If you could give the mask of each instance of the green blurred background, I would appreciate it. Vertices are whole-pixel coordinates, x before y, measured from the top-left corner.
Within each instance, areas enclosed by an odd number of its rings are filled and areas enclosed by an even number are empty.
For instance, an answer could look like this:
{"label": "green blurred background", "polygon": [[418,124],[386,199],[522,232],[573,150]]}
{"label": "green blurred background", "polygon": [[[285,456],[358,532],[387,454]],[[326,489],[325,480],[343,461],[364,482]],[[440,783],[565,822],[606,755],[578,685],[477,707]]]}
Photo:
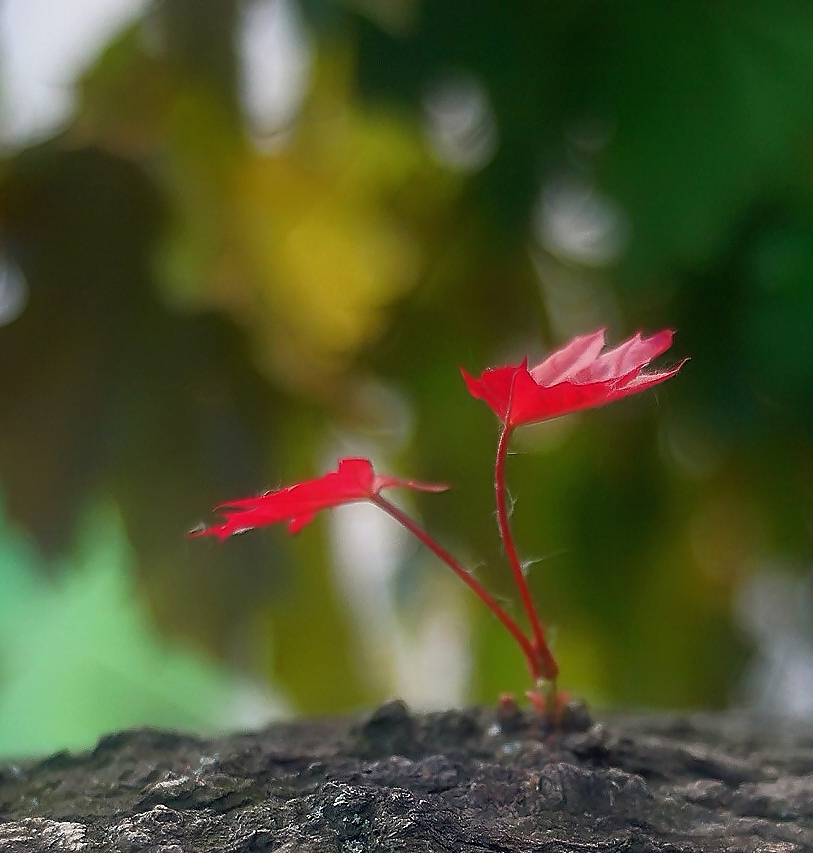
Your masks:
{"label": "green blurred background", "polygon": [[452,575],[368,506],[322,515],[296,538],[269,528],[219,543],[184,537],[218,503],[317,475],[343,455],[369,455],[384,471],[453,485],[448,494],[403,496],[407,507],[516,611],[493,516],[492,478],[498,425],[491,410],[468,396],[459,374],[546,351],[604,325],[613,343],[638,330],[679,330],[665,364],[692,357],[679,376],[651,393],[519,432],[508,468],[517,540],[562,667],[562,686],[596,706],[721,707],[743,703],[813,717],[813,38],[813,4],[799,0],[582,0],[578,2],[407,0],[7,0],[0,9],[1,164],[0,168],[0,478],[0,755],[86,746],[103,731],[144,723],[210,730],[252,725],[286,714],[341,712],[397,695],[424,709],[485,700],[527,688],[523,659],[501,627]]}

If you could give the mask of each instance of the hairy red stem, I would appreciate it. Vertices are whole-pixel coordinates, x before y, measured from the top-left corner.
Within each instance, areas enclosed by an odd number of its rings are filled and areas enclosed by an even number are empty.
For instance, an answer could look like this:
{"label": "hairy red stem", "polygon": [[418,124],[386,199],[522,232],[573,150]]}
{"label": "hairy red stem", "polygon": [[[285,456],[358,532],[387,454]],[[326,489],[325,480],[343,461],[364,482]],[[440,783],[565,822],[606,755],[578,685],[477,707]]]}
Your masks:
{"label": "hairy red stem", "polygon": [[377,493],[369,499],[386,512],[414,535],[460,577],[484,603],[500,621],[520,646],[526,658],[532,675],[535,680],[548,677],[540,667],[540,657],[537,650],[515,621],[499,604],[494,598],[463,566],[412,519],[398,508]]}
{"label": "hairy red stem", "polygon": [[554,682],[558,675],[559,667],[547,643],[544,628],[537,613],[517,552],[510,526],[508,514],[505,481],[505,466],[508,446],[513,429],[506,422],[502,429],[498,445],[495,467],[495,492],[499,530],[523,605],[529,619],[534,638],[533,643],[537,661],[536,670],[542,678]]}

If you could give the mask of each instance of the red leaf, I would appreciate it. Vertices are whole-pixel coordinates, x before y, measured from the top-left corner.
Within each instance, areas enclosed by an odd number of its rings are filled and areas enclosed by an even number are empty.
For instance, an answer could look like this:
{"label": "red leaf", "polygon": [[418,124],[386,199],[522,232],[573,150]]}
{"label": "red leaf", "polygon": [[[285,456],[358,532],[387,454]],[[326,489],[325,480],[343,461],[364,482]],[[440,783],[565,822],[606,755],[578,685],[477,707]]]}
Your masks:
{"label": "red leaf", "polygon": [[318,478],[293,485],[258,497],[236,500],[218,506],[214,509],[226,520],[222,523],[203,530],[190,532],[189,536],[215,535],[222,541],[231,535],[244,532],[257,527],[286,521],[289,532],[294,534],[312,521],[318,511],[343,504],[372,499],[384,488],[399,487],[428,492],[439,492],[448,489],[446,485],[428,484],[386,476],[376,476],[371,461],[361,458],[347,458],[339,461],[337,470]]}
{"label": "red leaf", "polygon": [[645,338],[639,333],[616,347],[603,353],[605,338],[604,329],[588,335],[578,337],[534,367],[529,369],[526,360],[515,366],[487,369],[476,380],[461,368],[461,372],[472,396],[487,403],[508,428],[553,418],[582,409],[600,406],[661,383],[677,373],[685,361],[666,371],[643,371],[650,361],[667,350],[671,345],[673,334],[672,330],[664,330]]}

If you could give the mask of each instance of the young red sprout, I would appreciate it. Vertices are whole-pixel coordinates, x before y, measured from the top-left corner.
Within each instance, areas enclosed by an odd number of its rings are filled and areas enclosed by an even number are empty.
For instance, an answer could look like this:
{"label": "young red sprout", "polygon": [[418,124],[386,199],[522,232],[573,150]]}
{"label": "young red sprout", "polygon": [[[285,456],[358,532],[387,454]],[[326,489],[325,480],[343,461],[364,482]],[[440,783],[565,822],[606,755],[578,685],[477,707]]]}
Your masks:
{"label": "young red sprout", "polygon": [[392,516],[449,566],[480,598],[516,640],[526,658],[536,689],[525,693],[539,711],[557,718],[565,697],[556,691],[559,667],[547,643],[545,631],[531,597],[510,528],[505,483],[505,464],[510,437],[517,427],[612,402],[661,383],[677,373],[685,361],[666,371],[644,371],[651,361],[670,347],[673,335],[668,329],[645,338],[638,334],[613,349],[603,352],[605,341],[604,329],[575,339],[531,369],[525,360],[519,365],[485,370],[477,380],[460,368],[471,394],[491,406],[502,423],[495,464],[495,489],[499,532],[532,630],[530,639],[492,595],[453,557],[410,517],[381,495],[382,489],[396,487],[428,492],[444,492],[448,486],[376,475],[369,460],[361,458],[341,459],[335,472],[256,497],[232,501],[215,508],[224,520],[220,524],[191,532],[190,536],[215,535],[222,541],[230,536],[264,525],[285,522],[292,535],[311,522],[318,511],[349,503],[368,500]]}
{"label": "young red sprout", "polygon": [[502,422],[495,464],[495,489],[499,530],[532,632],[533,659],[529,660],[531,672],[539,687],[547,683],[546,698],[532,690],[527,695],[538,708],[556,714],[561,701],[556,689],[559,667],[547,643],[545,631],[532,599],[510,528],[505,483],[505,465],[510,437],[517,427],[554,418],[583,409],[600,406],[652,387],[674,376],[686,361],[664,371],[644,371],[651,361],[670,348],[674,333],[668,329],[647,337],[638,334],[604,353],[605,333],[603,329],[588,335],[577,337],[530,369],[526,358],[519,365],[486,369],[477,380],[460,368],[471,395],[487,403]]}
{"label": "young red sprout", "polygon": [[337,470],[316,478],[256,497],[231,501],[214,508],[225,519],[222,523],[189,533],[191,537],[213,535],[223,541],[229,537],[262,526],[286,521],[290,533],[295,534],[312,521],[318,511],[349,503],[370,501],[393,517],[431,550],[459,576],[489,608],[517,641],[534,672],[536,653],[530,641],[515,621],[486,589],[453,557],[411,518],[379,494],[385,488],[398,487],[427,492],[441,492],[447,490],[447,485],[423,483],[375,474],[371,462],[363,458],[346,458],[339,461]]}

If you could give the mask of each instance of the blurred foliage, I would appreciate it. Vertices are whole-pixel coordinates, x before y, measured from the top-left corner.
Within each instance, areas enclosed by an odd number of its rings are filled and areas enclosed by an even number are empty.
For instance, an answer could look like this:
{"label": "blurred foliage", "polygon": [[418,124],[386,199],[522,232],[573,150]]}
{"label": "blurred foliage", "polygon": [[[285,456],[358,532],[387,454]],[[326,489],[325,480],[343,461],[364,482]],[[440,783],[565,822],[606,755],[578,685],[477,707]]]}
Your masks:
{"label": "blurred foliage", "polygon": [[[372,449],[394,472],[453,484],[449,495],[417,497],[413,509],[503,597],[513,594],[491,519],[496,426],[490,412],[467,396],[456,365],[475,371],[521,354],[538,355],[575,334],[608,324],[612,341],[637,329],[678,328],[674,357],[692,356],[680,376],[654,394],[524,431],[509,464],[515,529],[544,618],[553,624],[566,687],[602,703],[722,706],[733,699],[750,649],[733,616],[732,596],[767,559],[809,569],[813,471],[813,195],[811,189],[813,6],[796,2],[517,2],[302,2],[313,50],[309,87],[293,124],[260,139],[242,113],[236,33],[243,9],[239,3],[165,0],[110,44],[81,81],[79,110],[64,133],[6,156],[0,168],[0,225],[5,255],[21,268],[31,294],[22,316],[0,330],[0,472],[9,517],[32,536],[54,573],[71,549],[89,506],[113,504],[134,553],[137,585],[162,633],[237,670],[280,686],[302,712],[325,712],[377,701],[399,685],[366,672],[361,631],[333,573],[328,525],[321,519],[295,539],[273,529],[217,544],[185,541],[183,534],[219,502],[312,475],[333,453]],[[495,119],[495,156],[469,171],[433,157],[430,95],[447,79],[475,81]],[[500,691],[526,689],[522,660],[484,609],[460,596],[471,628],[473,699],[492,701]],[[432,571],[408,551],[395,586],[408,622]]]}
{"label": "blurred foliage", "polygon": [[128,565],[132,561],[114,513],[106,511],[83,521],[72,560],[81,570],[64,572],[58,583],[52,584],[29,569],[38,560],[18,535],[6,529],[0,559],[0,589],[2,593],[2,643],[4,655],[4,689],[0,698],[0,754],[16,756],[86,746],[103,732],[144,723],[212,731],[235,725],[252,706],[275,701],[186,651],[169,649],[157,638],[138,596],[130,589]]}

